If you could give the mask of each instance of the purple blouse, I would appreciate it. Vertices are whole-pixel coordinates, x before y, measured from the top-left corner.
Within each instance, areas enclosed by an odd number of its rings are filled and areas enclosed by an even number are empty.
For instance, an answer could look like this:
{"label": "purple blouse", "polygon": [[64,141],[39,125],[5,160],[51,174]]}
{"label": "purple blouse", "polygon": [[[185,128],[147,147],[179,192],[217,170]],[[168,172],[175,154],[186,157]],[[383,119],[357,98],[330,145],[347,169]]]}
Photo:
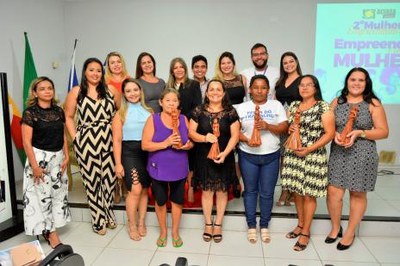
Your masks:
{"label": "purple blouse", "polygon": [[[160,181],[177,181],[186,178],[189,171],[188,158],[188,153],[184,150],[179,150],[169,147],[168,148],[152,152],[149,152],[147,167],[147,170],[151,177]],[[166,127],[162,121],[160,113],[152,114],[154,125],[154,134],[152,140],[154,142],[161,142],[168,138],[172,133],[172,129]],[[179,130],[183,145],[188,141],[188,129],[185,122],[184,115],[179,115]]]}

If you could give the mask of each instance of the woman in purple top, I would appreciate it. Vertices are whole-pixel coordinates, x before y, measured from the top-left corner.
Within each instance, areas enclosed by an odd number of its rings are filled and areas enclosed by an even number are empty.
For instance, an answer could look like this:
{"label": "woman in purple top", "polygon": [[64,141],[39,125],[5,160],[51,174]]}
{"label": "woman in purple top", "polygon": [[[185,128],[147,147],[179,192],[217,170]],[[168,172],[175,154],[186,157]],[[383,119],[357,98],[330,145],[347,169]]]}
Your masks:
{"label": "woman in purple top", "polygon": [[[172,216],[172,243],[174,247],[181,247],[183,242],[179,234],[179,225],[182,213],[182,207],[184,200],[184,187],[189,170],[187,150],[192,148],[193,144],[188,137],[188,123],[187,118],[183,115],[179,115],[179,119],[178,126],[179,134],[172,132],[173,125],[172,112],[178,108],[179,104],[179,94],[177,90],[168,88],[164,90],[160,97],[159,103],[162,108],[162,112],[154,114],[148,118],[143,130],[142,143],[142,149],[149,152],[147,167],[149,174],[152,178],[152,191],[155,198],[155,208],[160,227],[160,235],[157,241],[157,247],[165,247],[167,243],[167,210],[166,203],[168,199],[168,190],[172,208],[171,212]],[[180,143],[184,144],[178,149],[173,146]]]}

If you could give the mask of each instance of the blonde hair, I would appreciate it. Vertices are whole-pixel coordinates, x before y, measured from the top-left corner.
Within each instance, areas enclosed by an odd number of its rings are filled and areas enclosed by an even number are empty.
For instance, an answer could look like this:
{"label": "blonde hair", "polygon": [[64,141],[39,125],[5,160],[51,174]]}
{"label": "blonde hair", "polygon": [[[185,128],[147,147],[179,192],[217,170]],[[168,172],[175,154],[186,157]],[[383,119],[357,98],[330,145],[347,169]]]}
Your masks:
{"label": "blonde hair", "polygon": [[104,75],[106,83],[108,84],[111,79],[112,81],[112,73],[109,66],[109,61],[110,57],[115,56],[120,58],[122,66],[122,72],[121,74],[124,78],[128,76],[128,74],[125,61],[122,55],[118,52],[111,52],[107,55],[106,59],[105,76]]}
{"label": "blonde hair", "polygon": [[140,90],[140,103],[142,107],[150,113],[154,113],[154,111],[150,107],[146,105],[145,100],[145,98],[143,90],[141,86],[138,81],[132,78],[127,78],[129,79],[125,79],[122,84],[122,91],[123,97],[121,97],[121,105],[118,112],[120,112],[119,113],[122,123],[124,123],[126,118],[126,114],[128,109],[128,102],[125,97],[124,94],[126,85],[129,83],[133,83],[137,85]]}
{"label": "blonde hair", "polygon": [[170,64],[169,78],[167,83],[167,87],[170,88],[174,88],[175,86],[175,77],[173,74],[173,70],[176,63],[180,63],[183,67],[185,71],[184,81],[183,84],[185,84],[188,80],[189,79],[188,74],[188,70],[187,66],[185,62],[182,58],[178,57],[173,59],[172,60]]}
{"label": "blonde hair", "polygon": [[223,77],[223,74],[221,68],[221,63],[222,59],[226,57],[230,59],[232,61],[233,65],[233,74],[235,77],[239,74],[238,73],[236,69],[236,63],[233,54],[229,52],[226,51],[222,53],[216,62],[215,71],[215,75],[213,79],[222,80],[220,81],[225,81]]}
{"label": "blonde hair", "polygon": [[26,101],[26,106],[29,107],[37,104],[38,103],[38,99],[37,96],[35,96],[33,92],[36,92],[38,84],[44,81],[46,81],[50,82],[54,91],[54,96],[53,96],[51,104],[53,105],[57,105],[58,101],[55,97],[55,89],[54,82],[49,78],[45,76],[41,76],[33,80],[30,85],[29,91],[29,95]]}

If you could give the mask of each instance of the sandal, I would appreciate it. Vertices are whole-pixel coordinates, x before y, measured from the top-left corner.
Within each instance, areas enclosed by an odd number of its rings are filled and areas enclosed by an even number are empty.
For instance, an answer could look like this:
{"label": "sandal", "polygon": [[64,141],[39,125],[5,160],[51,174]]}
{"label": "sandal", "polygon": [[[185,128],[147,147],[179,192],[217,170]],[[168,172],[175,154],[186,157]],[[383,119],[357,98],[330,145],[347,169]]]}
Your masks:
{"label": "sandal", "polygon": [[145,224],[140,224],[136,227],[138,227],[139,234],[142,238],[143,237],[147,235],[147,229]]}
{"label": "sandal", "polygon": [[102,229],[98,230],[94,228],[93,229],[94,232],[98,234],[103,236],[104,235],[106,234],[107,230],[106,226],[105,225]]}
{"label": "sandal", "polygon": [[167,237],[163,238],[161,238],[161,235],[157,240],[156,244],[157,244],[158,247],[165,247],[167,244]]}
{"label": "sandal", "polygon": [[[292,231],[286,234],[286,238],[291,239],[297,238],[300,234],[301,236],[301,229],[303,229],[303,227],[298,225],[297,225],[295,229]],[[298,227],[300,230],[300,232],[296,233],[295,231]]]}
{"label": "sandal", "polygon": [[[215,243],[220,243],[222,240],[222,234],[213,234],[213,239]],[[222,227],[222,225],[220,224],[216,224],[215,222],[214,227],[215,230],[215,227]]]}
{"label": "sandal", "polygon": [[128,227],[128,233],[130,238],[135,241],[140,241],[141,239],[140,233],[138,231],[137,227],[135,225],[129,224]]}
{"label": "sandal", "polygon": [[[202,236],[204,241],[206,242],[210,242],[213,238],[213,235],[210,233],[205,232],[206,230],[206,228],[205,228],[204,232]],[[207,224],[206,222],[205,227],[208,227],[212,227],[213,225],[213,223]]]}
{"label": "sandal", "polygon": [[113,221],[109,221],[111,222],[107,222],[106,227],[110,229],[114,229],[117,228],[117,224]]}
{"label": "sandal", "polygon": [[[301,244],[298,240],[296,243],[293,248],[296,251],[302,251],[306,249],[308,245],[309,241],[310,240],[308,240],[306,244]],[[305,237],[309,239],[310,238],[310,235],[308,235],[300,233],[299,235]]]}
{"label": "sandal", "polygon": [[173,247],[178,248],[182,246],[183,245],[183,241],[182,241],[181,237],[179,237],[176,239],[172,238],[172,241]]}
{"label": "sandal", "polygon": [[257,241],[257,232],[256,228],[249,228],[247,232],[247,238],[250,243],[255,244]]}
{"label": "sandal", "polygon": [[261,228],[261,238],[262,242],[266,243],[270,243],[271,240],[268,228]]}

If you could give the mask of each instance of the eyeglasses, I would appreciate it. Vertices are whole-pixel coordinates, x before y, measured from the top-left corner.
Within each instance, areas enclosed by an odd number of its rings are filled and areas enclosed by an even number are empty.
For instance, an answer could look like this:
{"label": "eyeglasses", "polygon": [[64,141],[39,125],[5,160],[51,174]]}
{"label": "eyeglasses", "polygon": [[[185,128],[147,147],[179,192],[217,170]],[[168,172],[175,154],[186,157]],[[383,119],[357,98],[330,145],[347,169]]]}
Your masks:
{"label": "eyeglasses", "polygon": [[299,88],[310,88],[315,87],[315,84],[311,83],[307,83],[309,84],[299,84]]}
{"label": "eyeglasses", "polygon": [[267,52],[261,52],[259,53],[252,53],[253,58],[254,57],[263,56],[267,55]]}

